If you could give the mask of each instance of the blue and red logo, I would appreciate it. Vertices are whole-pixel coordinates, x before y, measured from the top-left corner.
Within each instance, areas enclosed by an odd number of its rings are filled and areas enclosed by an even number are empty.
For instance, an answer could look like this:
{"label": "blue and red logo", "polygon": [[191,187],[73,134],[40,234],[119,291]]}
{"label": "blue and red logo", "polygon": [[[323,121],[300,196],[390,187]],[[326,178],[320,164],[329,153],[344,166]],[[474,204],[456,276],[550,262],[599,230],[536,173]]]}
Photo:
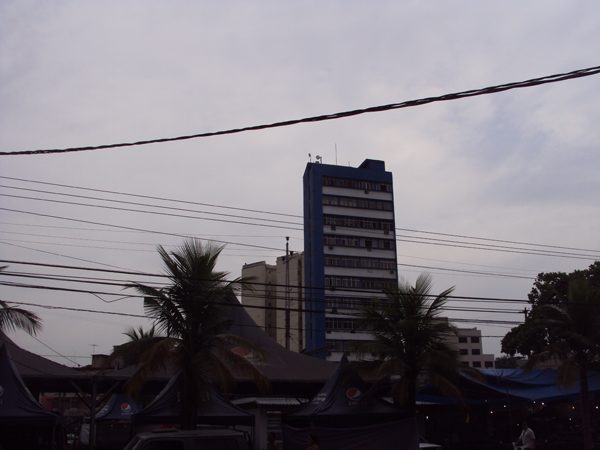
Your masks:
{"label": "blue and red logo", "polygon": [[355,388],[351,388],[346,391],[346,393],[347,397],[351,400],[357,401],[361,399],[362,395],[362,392],[358,389]]}
{"label": "blue and red logo", "polygon": [[121,412],[124,413],[131,413],[132,409],[130,404],[126,403],[123,403],[121,406]]}

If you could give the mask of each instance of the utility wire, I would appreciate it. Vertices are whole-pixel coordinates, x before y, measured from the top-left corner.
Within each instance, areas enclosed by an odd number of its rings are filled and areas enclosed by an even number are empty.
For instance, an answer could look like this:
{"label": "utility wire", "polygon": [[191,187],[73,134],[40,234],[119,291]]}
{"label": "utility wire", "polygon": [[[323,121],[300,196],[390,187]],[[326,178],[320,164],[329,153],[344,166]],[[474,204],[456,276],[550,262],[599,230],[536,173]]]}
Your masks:
{"label": "utility wire", "polygon": [[379,106],[311,117],[268,124],[190,135],[171,138],[165,138],[126,143],[58,149],[37,150],[6,152],[0,152],[0,156],[13,155],[30,155],[75,152],[134,146],[186,140],[198,138],[232,134],[294,125],[302,123],[311,123],[344,118],[364,114],[418,106],[434,102],[447,101],[501,92],[517,88],[524,88],[589,76],[600,73],[600,66],[570,72],[541,77],[519,82],[515,82],[488,87],[481,89],[469,90],[435,97],[431,97]]}
{"label": "utility wire", "polygon": [[[401,239],[404,235],[395,235],[395,241],[462,248],[510,253],[524,254],[540,256],[561,257],[573,259],[597,259],[598,256],[573,253],[543,250],[538,250],[487,244],[472,243],[431,238],[405,236],[408,239]],[[93,205],[47,199],[27,198],[34,200],[100,208],[107,209],[158,215],[189,218],[199,220],[205,220],[282,229],[302,231],[302,228],[285,227],[278,225],[272,225],[260,223],[240,222],[220,219],[164,213],[153,211],[138,210],[100,205]],[[165,235],[181,237],[190,237],[179,234],[147,230],[133,227],[129,227],[57,216],[28,211],[5,208],[0,208],[2,210],[72,221],[104,226],[122,228],[128,230],[140,231]],[[270,247],[224,241],[212,239],[205,239],[215,242],[264,249],[282,251],[281,249]],[[28,198],[26,197],[0,194],[9,197]],[[361,229],[360,234],[364,235],[366,231]],[[378,235],[374,230],[373,235]]]}
{"label": "utility wire", "polygon": [[[509,246],[441,239],[396,234],[396,240],[405,242],[452,246],[463,248],[485,250],[506,249],[506,251],[515,250],[524,254],[531,254],[541,256],[555,256],[588,259],[595,259],[599,256],[576,253],[561,252],[539,249],[530,249]],[[111,199],[70,194],[7,186],[0,187],[30,191],[41,193],[66,196],[85,199],[156,208],[197,213],[198,214],[207,214],[269,222],[272,224],[257,224],[253,223],[223,220],[224,222],[284,229],[302,230],[302,228],[296,228],[271,225],[275,223],[291,225],[302,227],[301,223],[219,213],[154,205],[146,203],[131,202]],[[396,231],[407,231],[415,233],[423,233],[435,235],[487,241],[501,243],[506,243],[539,247],[587,252],[598,252],[598,250],[581,249],[548,245],[527,243],[449,234],[397,228]],[[105,208],[150,214],[164,215],[197,219],[202,220],[221,221],[221,220],[202,217],[188,216],[127,208],[119,208],[100,205],[96,205],[20,196],[12,196],[19,198],[41,201],[63,203],[90,207]],[[101,191],[116,194],[138,197],[132,194],[119,193],[112,191]],[[15,180],[43,184],[55,184],[19,179]],[[97,190],[72,186],[60,185],[74,189]],[[255,212],[275,215],[278,213],[250,210],[245,210]],[[365,234],[371,230],[361,230],[361,234]],[[449,245],[440,243],[463,244],[461,245]],[[171,199],[167,201],[176,202],[180,201]],[[8,194],[0,194],[5,196],[12,197]],[[202,204],[208,206],[217,207],[213,205]],[[0,177],[5,178],[14,179],[9,177]]]}
{"label": "utility wire", "polygon": [[[226,206],[218,205],[159,197],[127,193],[122,192],[90,188],[31,180],[4,176],[0,176],[0,179],[4,179],[23,182],[62,187],[73,189],[112,194],[117,195],[178,203],[224,209],[236,210],[261,214],[266,214],[303,219],[304,216],[266,211]],[[522,245],[579,251],[594,252],[600,252],[600,250],[592,250],[579,248],[567,247],[543,244],[530,243],[519,241],[504,240],[446,233],[400,228],[396,228],[397,231],[410,232],[414,233],[438,235],[442,236],[495,242],[502,243]],[[59,193],[46,191],[40,191],[46,193],[55,194]],[[301,225],[293,222],[281,222],[296,225]],[[100,199],[99,200],[109,201],[107,199]]]}
{"label": "utility wire", "polygon": [[[37,266],[55,268],[109,273],[125,275],[146,276],[158,278],[170,278],[166,274],[156,274],[91,268],[50,264],[17,261],[11,260],[0,260],[0,264],[17,264]],[[528,303],[528,300],[486,297],[462,296],[453,296],[451,295],[447,297],[454,300],[504,302]],[[271,288],[300,288],[296,285],[274,284],[247,281],[245,284],[258,287]],[[364,291],[366,290],[348,288],[339,288],[339,290],[348,293],[361,294],[367,297],[372,297],[382,292]],[[303,291],[316,291],[318,292],[331,289],[327,287],[312,287],[300,286]],[[132,283],[131,281],[123,282],[112,278],[109,282],[115,281],[120,286]],[[18,274],[5,271],[0,273],[1,275],[16,275]],[[101,292],[101,294],[112,295],[123,295],[119,294]],[[64,281],[69,279],[61,277],[56,281]],[[70,281],[82,281],[78,277]],[[90,277],[89,279],[96,281],[100,279]],[[144,282],[138,284],[154,284],[152,283]],[[435,293],[428,296],[431,297],[436,297]],[[40,278],[45,277],[40,274]],[[27,276],[32,274],[23,274]],[[87,293],[90,291],[81,291]]]}

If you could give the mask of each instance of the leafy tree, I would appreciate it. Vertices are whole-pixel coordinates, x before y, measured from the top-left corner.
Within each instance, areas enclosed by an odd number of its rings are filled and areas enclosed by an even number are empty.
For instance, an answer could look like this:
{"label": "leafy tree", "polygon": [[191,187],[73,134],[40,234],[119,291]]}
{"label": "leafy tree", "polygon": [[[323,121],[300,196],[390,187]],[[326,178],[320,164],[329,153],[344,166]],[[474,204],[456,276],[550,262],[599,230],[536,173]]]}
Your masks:
{"label": "leafy tree", "polygon": [[[42,320],[34,313],[24,309],[20,308],[11,307],[7,302],[0,300],[0,330],[15,330],[19,329],[25,331],[33,336],[42,329]],[[0,269],[1,272],[9,266],[2,266]]]}
{"label": "leafy tree", "polygon": [[[587,280],[591,286],[600,288],[600,262],[596,261],[584,270],[576,270],[570,273],[559,272],[541,273],[537,276],[531,291],[528,295],[528,300],[533,312],[538,306],[549,305],[561,305],[562,301],[568,294],[570,283],[577,280]],[[524,323],[510,330],[501,341],[501,348],[503,353],[513,356],[518,353],[525,356],[541,352],[544,347],[555,342],[558,338],[543,323],[536,321],[530,311]]]}
{"label": "leafy tree", "polygon": [[600,359],[600,289],[594,286],[584,278],[577,278],[569,282],[567,297],[557,296],[558,304],[547,304],[536,307],[534,319],[548,328],[554,340],[543,351],[532,356],[530,364],[550,359],[560,361],[558,376],[558,382],[563,385],[572,385],[579,381],[580,387],[581,407],[585,449],[589,450],[593,448],[590,414],[590,407],[588,379],[588,373],[590,364]]}
{"label": "leafy tree", "polygon": [[228,273],[215,271],[217,259],[224,247],[211,244],[202,245],[200,241],[189,239],[170,254],[160,245],[158,249],[169,284],[161,288],[134,283],[129,286],[144,296],[144,310],[153,321],[157,332],[166,336],[146,335],[141,331],[128,334],[134,343],[146,342],[145,350],[139,358],[143,365],[131,382],[132,390],[139,388],[149,373],[173,363],[176,370],[183,370],[182,405],[182,429],[190,429],[195,427],[197,405],[207,381],[217,382],[224,391],[236,381],[231,370],[250,376],[262,390],[268,388],[268,380],[250,361],[232,350],[233,347],[242,347],[252,351],[256,360],[266,360],[266,353],[254,344],[238,336],[225,334],[231,324],[227,319],[228,310],[238,301],[233,293],[245,283],[239,278],[228,282]]}
{"label": "leafy tree", "polygon": [[358,349],[359,355],[372,354],[375,358],[371,361],[361,361],[358,365],[360,370],[380,380],[389,380],[392,384],[392,394],[395,402],[406,407],[410,415],[416,415],[416,395],[420,376],[426,375],[429,381],[448,395],[461,396],[453,382],[460,368],[466,367],[460,364],[458,351],[445,341],[449,334],[456,334],[456,329],[445,319],[441,317],[445,305],[454,288],[449,288],[436,296],[430,295],[433,286],[431,274],[420,274],[414,287],[405,282],[399,283],[397,290],[386,292],[386,299],[374,299],[375,305],[360,310],[360,325],[365,327],[373,334],[373,341],[361,345]]}

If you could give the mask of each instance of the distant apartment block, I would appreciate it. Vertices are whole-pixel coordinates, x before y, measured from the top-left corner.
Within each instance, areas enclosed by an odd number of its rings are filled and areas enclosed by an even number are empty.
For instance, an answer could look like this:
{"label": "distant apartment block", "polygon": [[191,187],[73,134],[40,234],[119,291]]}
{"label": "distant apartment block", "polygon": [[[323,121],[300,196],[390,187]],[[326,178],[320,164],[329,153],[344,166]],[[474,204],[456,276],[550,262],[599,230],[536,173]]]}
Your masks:
{"label": "distant apartment block", "polygon": [[455,345],[459,352],[460,360],[471,367],[479,369],[494,368],[494,361],[495,359],[493,354],[484,354],[483,351],[481,330],[474,328],[457,328],[458,334],[457,336],[449,336],[447,340],[451,344]]}
{"label": "distant apartment block", "polygon": [[[281,345],[293,351],[302,352],[305,348],[303,269],[304,265],[302,253],[289,252],[286,266],[286,256],[277,257],[275,265],[270,265],[264,261],[243,265],[242,270],[242,278],[252,278],[251,282],[254,290],[242,289],[242,303],[253,320]],[[289,332],[286,326],[286,303],[289,309]]]}

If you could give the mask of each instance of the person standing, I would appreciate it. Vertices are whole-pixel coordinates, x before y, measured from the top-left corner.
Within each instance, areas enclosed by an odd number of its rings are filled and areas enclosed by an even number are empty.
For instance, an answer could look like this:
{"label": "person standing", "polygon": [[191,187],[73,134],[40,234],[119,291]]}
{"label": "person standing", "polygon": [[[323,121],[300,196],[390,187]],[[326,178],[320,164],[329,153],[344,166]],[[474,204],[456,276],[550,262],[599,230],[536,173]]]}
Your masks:
{"label": "person standing", "polygon": [[519,445],[521,442],[523,450],[535,450],[535,444],[536,440],[534,432],[528,427],[527,422],[524,421],[522,424],[523,429],[521,434],[515,445]]}

